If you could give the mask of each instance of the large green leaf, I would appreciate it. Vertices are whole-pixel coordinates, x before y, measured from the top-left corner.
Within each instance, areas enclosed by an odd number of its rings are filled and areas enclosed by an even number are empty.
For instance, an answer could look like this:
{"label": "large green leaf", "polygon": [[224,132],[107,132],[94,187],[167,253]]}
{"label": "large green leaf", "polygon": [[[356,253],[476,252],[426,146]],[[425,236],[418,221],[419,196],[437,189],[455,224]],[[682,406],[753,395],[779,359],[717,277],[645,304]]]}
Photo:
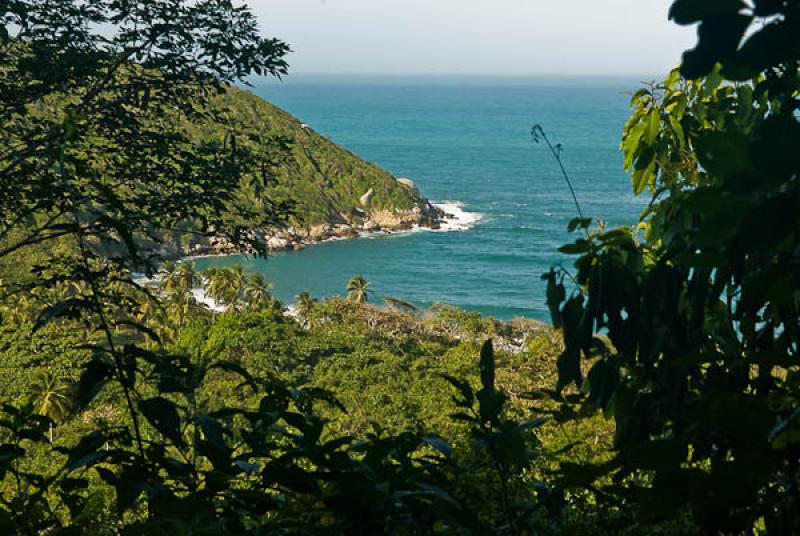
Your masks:
{"label": "large green leaf", "polygon": [[139,408],[150,424],[163,435],[172,441],[176,445],[181,446],[185,443],[181,430],[181,419],[176,406],[173,402],[162,397],[155,397],[139,402]]}
{"label": "large green leaf", "polygon": [[481,349],[479,366],[480,370],[481,383],[484,391],[494,391],[495,377],[495,363],[493,347],[491,338],[483,344]]}

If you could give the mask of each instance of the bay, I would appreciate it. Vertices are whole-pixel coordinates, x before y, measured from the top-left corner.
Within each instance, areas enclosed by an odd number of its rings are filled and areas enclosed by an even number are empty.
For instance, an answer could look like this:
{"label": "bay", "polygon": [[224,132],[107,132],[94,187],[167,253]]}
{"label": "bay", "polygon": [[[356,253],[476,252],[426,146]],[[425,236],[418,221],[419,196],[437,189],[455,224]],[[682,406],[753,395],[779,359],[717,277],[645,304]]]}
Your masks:
{"label": "bay", "polygon": [[562,144],[564,163],[572,178],[584,213],[613,225],[633,225],[646,202],[632,196],[629,177],[623,170],[619,144],[624,124],[629,115],[630,94],[641,85],[636,78],[545,78],[398,77],[327,75],[293,75],[282,82],[255,80],[252,90],[355,153],[401,177],[412,178],[428,199],[461,208],[474,223],[460,231],[406,233],[318,244],[297,252],[272,254],[267,260],[239,256],[197,259],[199,270],[212,265],[244,264],[248,271],[260,272],[274,285],[273,294],[288,304],[303,289],[320,298],[344,293],[348,280],[357,273],[365,275],[374,293],[372,301],[380,304],[384,296],[398,297],[425,307],[439,301],[503,319],[519,316],[548,321],[544,284],[539,278],[553,264],[562,263],[569,268],[572,260],[558,253],[557,248],[572,237],[565,231],[569,220],[576,216],[575,206],[555,160],[543,145],[534,145],[530,132],[535,123],[542,125],[553,143]]}

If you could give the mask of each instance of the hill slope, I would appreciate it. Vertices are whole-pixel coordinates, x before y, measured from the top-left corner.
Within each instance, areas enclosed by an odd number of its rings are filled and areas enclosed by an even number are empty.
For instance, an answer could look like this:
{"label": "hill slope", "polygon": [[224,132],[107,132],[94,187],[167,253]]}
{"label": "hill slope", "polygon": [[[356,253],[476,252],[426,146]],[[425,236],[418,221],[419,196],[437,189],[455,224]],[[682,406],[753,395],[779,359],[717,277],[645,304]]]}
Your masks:
{"label": "hill slope", "polygon": [[[235,132],[238,143],[272,161],[269,184],[243,181],[240,197],[242,203],[256,203],[263,194],[275,201],[286,201],[293,205],[294,213],[283,226],[257,230],[273,249],[285,249],[336,236],[343,237],[355,236],[362,231],[399,230],[419,226],[438,227],[443,214],[429,203],[409,180],[396,178],[388,172],[360,158],[302,123],[291,115],[248,91],[229,87],[224,93],[212,99],[211,107],[226,119],[224,123],[214,120],[203,123],[201,127],[190,126],[192,137],[223,139],[226,132]],[[224,245],[195,242],[183,246],[186,253],[202,253],[224,249]]]}

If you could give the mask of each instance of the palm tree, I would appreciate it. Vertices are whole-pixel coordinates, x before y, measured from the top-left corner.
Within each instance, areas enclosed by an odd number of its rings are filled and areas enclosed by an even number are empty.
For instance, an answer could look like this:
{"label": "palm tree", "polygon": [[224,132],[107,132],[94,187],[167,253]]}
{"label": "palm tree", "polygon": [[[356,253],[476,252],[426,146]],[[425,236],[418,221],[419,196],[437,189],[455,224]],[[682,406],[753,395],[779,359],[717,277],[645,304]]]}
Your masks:
{"label": "palm tree", "polygon": [[262,309],[273,304],[273,300],[269,292],[271,285],[266,283],[265,278],[260,274],[251,274],[247,276],[244,284],[243,295],[248,308],[255,309]]}
{"label": "palm tree", "polygon": [[311,316],[316,305],[316,301],[308,291],[304,291],[294,297],[297,302],[296,306],[297,316],[304,328],[311,326]]}
{"label": "palm tree", "polygon": [[200,284],[201,280],[194,268],[194,264],[190,262],[184,262],[177,265],[171,262],[166,262],[163,267],[161,285],[165,294],[178,332],[182,329],[191,307],[195,302],[192,292],[193,288]]}
{"label": "palm tree", "polygon": [[247,280],[243,265],[237,264],[226,269],[228,273],[229,298],[228,307],[235,311],[239,311],[243,310],[246,303],[244,296],[244,292]]}
{"label": "palm tree", "polygon": [[242,265],[234,265],[233,266],[224,268],[210,268],[205,271],[204,275],[207,282],[206,291],[207,295],[213,299],[217,305],[222,306],[228,310],[237,311],[242,310],[245,303],[244,291],[247,284],[247,278]]}
{"label": "palm tree", "polygon": [[172,261],[166,261],[162,266],[160,270],[160,276],[159,285],[165,292],[169,292],[178,285],[176,272],[177,268],[177,264]]}
{"label": "palm tree", "polygon": [[[164,317],[164,309],[155,297],[148,292],[139,303],[134,317],[137,321],[150,328],[162,338],[169,333],[169,326]],[[145,336],[145,344],[148,350],[151,346],[151,340],[150,336]]]}
{"label": "palm tree", "polygon": [[358,274],[351,279],[347,285],[348,299],[354,303],[359,304],[366,304],[369,300],[369,293],[372,292],[369,288],[369,284],[362,274]]}
{"label": "palm tree", "polygon": [[200,278],[195,270],[194,263],[188,262],[177,264],[170,262],[166,262],[162,268],[162,276],[161,285],[163,290],[168,294],[173,294],[184,295],[191,292],[192,289],[200,283]]}
{"label": "palm tree", "polygon": [[30,389],[30,395],[33,402],[39,415],[45,416],[51,419],[49,430],[49,439],[52,444],[53,441],[53,422],[60,422],[67,414],[71,405],[71,401],[69,395],[69,389],[50,372],[40,370],[35,373]]}
{"label": "palm tree", "polygon": [[223,298],[225,293],[225,287],[224,274],[222,270],[215,267],[210,267],[203,273],[204,279],[206,295],[214,300],[215,304],[219,305],[223,302]]}

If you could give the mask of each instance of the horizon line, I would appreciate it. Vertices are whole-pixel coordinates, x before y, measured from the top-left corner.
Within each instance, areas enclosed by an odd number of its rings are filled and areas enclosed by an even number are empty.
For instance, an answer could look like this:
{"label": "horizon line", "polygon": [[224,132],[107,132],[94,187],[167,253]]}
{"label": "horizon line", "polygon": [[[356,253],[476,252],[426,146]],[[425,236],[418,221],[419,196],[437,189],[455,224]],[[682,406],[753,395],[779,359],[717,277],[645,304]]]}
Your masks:
{"label": "horizon line", "polygon": [[[628,73],[624,72],[614,73],[560,73],[556,72],[526,73],[505,72],[487,73],[452,72],[410,71],[340,71],[290,70],[288,74],[281,76],[282,79],[288,78],[294,75],[305,76],[334,76],[338,77],[357,76],[395,77],[399,78],[408,77],[423,77],[502,78],[637,78],[641,78],[645,81],[654,80],[659,80],[665,77],[669,71],[660,74],[654,73]],[[256,78],[273,78],[265,74],[265,76],[256,76]]]}

